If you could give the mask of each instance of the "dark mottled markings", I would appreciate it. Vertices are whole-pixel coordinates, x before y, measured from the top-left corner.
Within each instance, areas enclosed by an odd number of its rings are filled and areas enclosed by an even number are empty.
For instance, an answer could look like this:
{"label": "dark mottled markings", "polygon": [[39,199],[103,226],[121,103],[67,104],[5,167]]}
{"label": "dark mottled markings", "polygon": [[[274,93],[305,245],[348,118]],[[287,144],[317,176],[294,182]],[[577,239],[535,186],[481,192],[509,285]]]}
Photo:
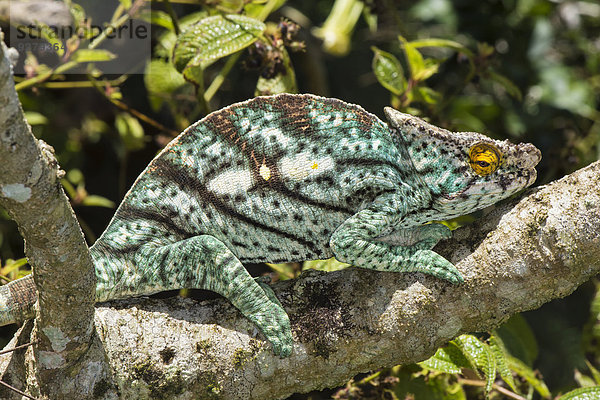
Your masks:
{"label": "dark mottled markings", "polygon": [[233,219],[247,224],[296,242],[307,248],[315,248],[313,243],[301,237],[294,235],[271,226],[266,225],[259,221],[243,214],[237,211],[217,197],[206,188],[204,184],[194,177],[189,175],[188,172],[174,165],[169,161],[162,158],[158,158],[153,161],[155,166],[160,173],[161,177],[175,183],[185,185],[187,193],[195,193],[199,199],[207,199],[217,210]]}
{"label": "dark mottled markings", "polygon": [[399,176],[404,176],[408,172],[402,170],[399,165],[390,161],[378,159],[360,158],[347,158],[343,159],[339,159],[335,162],[341,167],[353,167],[357,166],[362,167],[368,167],[370,168],[384,166],[388,167],[397,172]]}
{"label": "dark mottled markings", "polygon": [[117,218],[123,221],[132,221],[145,220],[150,222],[155,225],[157,224],[165,228],[165,231],[170,232],[175,234],[183,239],[192,237],[196,235],[196,233],[187,230],[173,222],[173,217],[179,214],[173,210],[166,210],[166,214],[156,211],[148,209],[144,209],[133,206],[128,202],[124,202],[118,210],[116,214]]}
{"label": "dark mottled markings", "polygon": [[[256,182],[260,182],[260,188],[268,187],[279,194],[311,206],[321,208],[325,210],[348,214],[352,215],[355,211],[350,209],[314,200],[300,193],[298,189],[291,190],[283,184],[277,165],[278,160],[286,154],[282,151],[268,154],[264,154],[259,149],[263,146],[256,146],[256,143],[249,143],[236,133],[237,128],[231,120],[233,111],[227,109],[220,112],[213,118],[207,120],[207,126],[212,132],[216,132],[232,145],[236,146],[240,154],[247,158]],[[274,101],[270,99],[258,98],[249,103],[268,102],[269,106],[282,112],[286,112],[285,117],[290,119],[303,126],[304,122],[308,124],[306,129],[313,129],[308,117],[307,102],[294,96],[289,97],[294,100],[289,104],[286,103],[287,99]],[[267,183],[259,174],[259,169],[256,160],[264,160],[272,175]],[[201,185],[204,186],[215,176],[216,168],[206,174]],[[286,133],[297,132],[300,127],[287,126]],[[302,141],[297,146],[306,146]],[[251,191],[259,188],[250,188]]]}

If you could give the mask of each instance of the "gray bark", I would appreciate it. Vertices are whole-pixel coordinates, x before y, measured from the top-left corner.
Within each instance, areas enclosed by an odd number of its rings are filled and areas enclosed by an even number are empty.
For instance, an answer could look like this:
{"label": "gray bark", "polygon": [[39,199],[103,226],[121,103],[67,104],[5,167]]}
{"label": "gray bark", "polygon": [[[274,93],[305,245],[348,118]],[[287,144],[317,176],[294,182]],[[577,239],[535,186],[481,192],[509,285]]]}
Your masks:
{"label": "gray bark", "polygon": [[38,395],[56,393],[62,386],[66,377],[77,375],[81,365],[76,361],[87,351],[93,331],[95,280],[92,263],[83,235],[59,181],[60,172],[51,147],[35,139],[24,117],[14,86],[13,77],[6,47],[2,41],[0,49],[0,205],[17,224],[21,234],[25,239],[25,252],[29,261],[34,267],[34,278],[39,294],[39,306],[36,313],[36,323],[32,330],[30,326],[19,341],[37,340],[38,345],[29,349],[31,358],[16,368],[12,380],[27,382],[32,392]]}
{"label": "gray bark", "polygon": [[[39,373],[39,350],[19,351],[0,358],[0,375],[14,385],[35,394],[39,393],[39,384],[54,379],[64,386],[49,385],[62,398],[152,398],[191,399],[195,398],[256,399],[283,398],[291,394],[340,385],[356,374],[377,368],[420,361],[432,355],[436,348],[461,333],[490,330],[517,312],[533,309],[556,298],[565,296],[600,271],[600,161],[546,186],[526,191],[522,197],[494,208],[476,223],[455,231],[452,239],[438,245],[435,249],[457,265],[467,281],[458,287],[420,274],[400,274],[362,270],[354,268],[328,273],[309,271],[297,279],[275,284],[274,289],[290,316],[295,340],[293,355],[285,359],[276,358],[257,330],[223,299],[200,302],[189,299],[133,299],[97,305],[95,315],[95,332],[89,340],[83,324],[82,335],[90,344],[67,378],[57,369],[54,376]],[[50,235],[36,247],[34,262],[41,298],[40,309],[59,307],[68,315],[79,299],[88,300],[89,291],[74,293],[70,282],[79,282],[78,275],[64,276],[65,269],[91,269],[88,258],[81,256],[81,241],[51,239],[60,231],[80,236],[78,226],[70,225],[61,230],[46,218],[35,225],[36,233],[22,226],[32,222],[16,219],[26,240],[35,244],[37,235]],[[4,112],[2,122],[15,133],[25,126],[20,114],[5,121]],[[57,207],[37,204],[28,211],[33,215],[51,215]],[[30,186],[28,174],[18,171],[11,176],[12,183]],[[7,95],[6,85],[2,90],[2,108],[11,101],[13,109],[19,108],[13,95]],[[16,337],[26,341],[34,323],[24,324]],[[34,160],[46,160],[39,167],[52,177],[51,161],[38,156]],[[78,320],[56,315],[67,325]],[[55,257],[56,253],[72,255],[66,261]],[[44,195],[53,200],[57,185]],[[8,79],[2,60],[0,78]],[[0,397],[9,398],[10,393],[2,390]],[[62,218],[72,218],[71,214],[61,211]],[[46,320],[40,311],[39,327]],[[85,319],[87,305],[81,312],[81,319]],[[29,200],[20,207],[33,207]]]}

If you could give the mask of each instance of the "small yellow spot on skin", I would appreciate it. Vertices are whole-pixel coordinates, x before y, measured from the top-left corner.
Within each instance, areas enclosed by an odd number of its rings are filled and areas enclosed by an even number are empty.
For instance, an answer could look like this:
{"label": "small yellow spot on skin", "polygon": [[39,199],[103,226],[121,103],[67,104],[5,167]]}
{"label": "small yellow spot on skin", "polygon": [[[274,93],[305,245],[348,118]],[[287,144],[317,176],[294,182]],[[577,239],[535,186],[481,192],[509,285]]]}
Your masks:
{"label": "small yellow spot on skin", "polygon": [[313,169],[317,169],[318,167],[318,163],[316,162],[314,162],[311,167]]}
{"label": "small yellow spot on skin", "polygon": [[271,172],[269,167],[267,167],[264,163],[260,166],[259,171],[259,173],[264,180],[267,181],[269,180],[271,176]]}

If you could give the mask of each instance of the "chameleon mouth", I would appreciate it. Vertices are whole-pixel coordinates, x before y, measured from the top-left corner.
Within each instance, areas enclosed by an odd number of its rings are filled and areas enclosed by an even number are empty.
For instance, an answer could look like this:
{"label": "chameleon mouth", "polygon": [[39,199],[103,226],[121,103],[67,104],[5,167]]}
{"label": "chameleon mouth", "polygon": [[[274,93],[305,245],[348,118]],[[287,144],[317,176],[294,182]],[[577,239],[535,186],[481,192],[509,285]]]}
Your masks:
{"label": "chameleon mouth", "polygon": [[[503,174],[497,177],[494,182],[488,182],[472,185],[468,185],[462,190],[453,193],[440,195],[441,202],[450,202],[462,198],[469,198],[473,197],[478,198],[493,195],[502,194],[498,199],[507,197],[533,184],[537,177],[537,170],[532,166],[531,168],[525,169],[519,173],[511,172]],[[486,187],[489,190],[481,190]]]}

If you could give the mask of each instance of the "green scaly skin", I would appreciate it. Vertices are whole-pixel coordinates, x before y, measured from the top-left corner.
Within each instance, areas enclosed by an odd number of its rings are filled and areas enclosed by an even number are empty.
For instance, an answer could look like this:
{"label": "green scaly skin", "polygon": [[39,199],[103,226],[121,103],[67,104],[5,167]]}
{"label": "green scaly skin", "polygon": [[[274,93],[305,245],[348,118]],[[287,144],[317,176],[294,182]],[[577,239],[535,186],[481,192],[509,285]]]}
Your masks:
{"label": "green scaly skin", "polygon": [[[148,166],[128,192],[105,232],[90,249],[96,269],[98,301],[144,295],[179,288],[204,288],[223,295],[263,332],[276,354],[285,357],[291,354],[293,342],[288,316],[269,286],[250,277],[243,263],[301,261],[333,257],[356,266],[380,271],[423,272],[458,284],[464,279],[453,265],[430,249],[440,240],[450,237],[450,232],[443,224],[423,224],[467,214],[507,197],[534,182],[541,153],[532,145],[496,141],[476,133],[452,133],[386,107],[388,125],[358,106],[313,95],[282,95],[257,98],[216,111],[193,125],[172,141]],[[475,173],[469,163],[469,150],[477,143],[491,143],[503,155],[499,169],[485,177]]]}

